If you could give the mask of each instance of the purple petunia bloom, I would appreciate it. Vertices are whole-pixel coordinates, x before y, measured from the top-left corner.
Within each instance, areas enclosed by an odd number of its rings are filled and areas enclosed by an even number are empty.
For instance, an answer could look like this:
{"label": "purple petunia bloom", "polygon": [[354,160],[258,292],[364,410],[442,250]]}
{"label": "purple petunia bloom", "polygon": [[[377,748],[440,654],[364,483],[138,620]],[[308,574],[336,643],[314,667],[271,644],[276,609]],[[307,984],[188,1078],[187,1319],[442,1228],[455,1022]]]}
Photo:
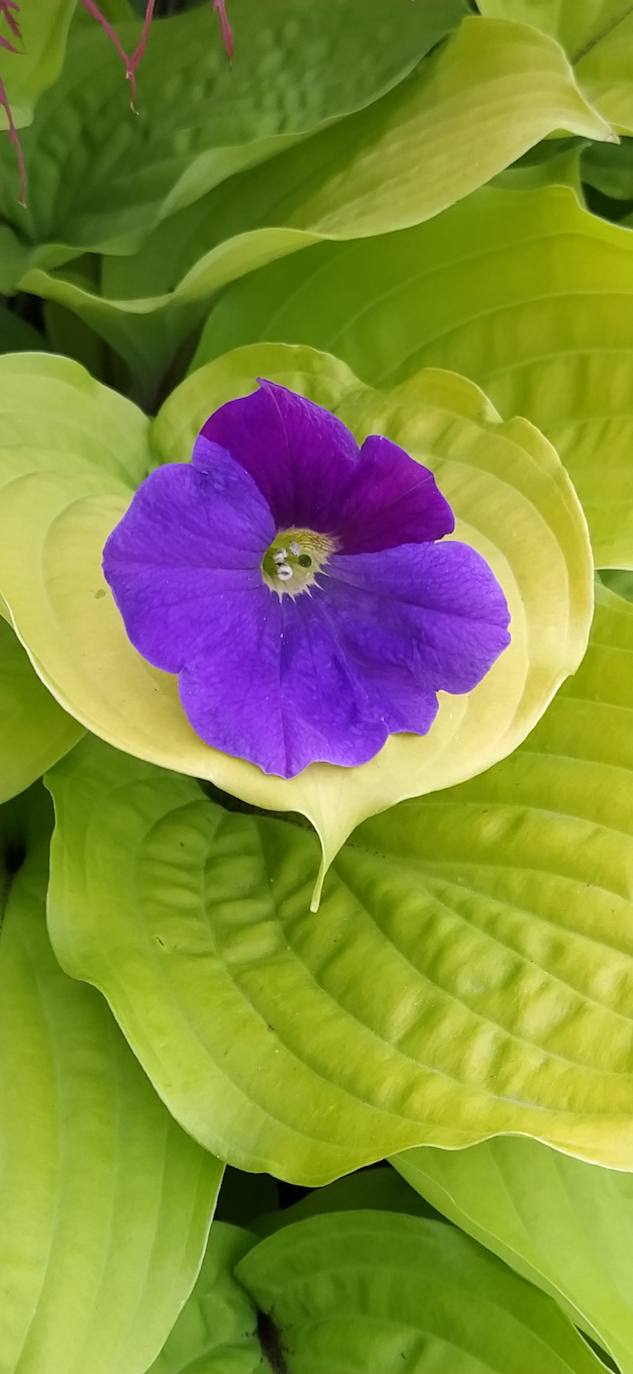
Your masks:
{"label": "purple petunia bloom", "polygon": [[344,424],[327,410],[276,384],[263,380],[254,394],[227,403],[211,416],[196,439],[191,463],[163,466],[145,480],[105,545],[103,567],[132,644],[153,666],[178,675],[183,708],[196,733],[209,745],[257,764],[264,772],[290,777],[317,760],[353,767],[373,758],[393,732],[427,733],[438,710],[437,692],[466,693],[478,684],[510,641],[508,608],[501,589],[486,561],[470,546],[453,541],[438,542],[455,528],[453,514],[430,472],[389,439],[371,435],[360,448]]}

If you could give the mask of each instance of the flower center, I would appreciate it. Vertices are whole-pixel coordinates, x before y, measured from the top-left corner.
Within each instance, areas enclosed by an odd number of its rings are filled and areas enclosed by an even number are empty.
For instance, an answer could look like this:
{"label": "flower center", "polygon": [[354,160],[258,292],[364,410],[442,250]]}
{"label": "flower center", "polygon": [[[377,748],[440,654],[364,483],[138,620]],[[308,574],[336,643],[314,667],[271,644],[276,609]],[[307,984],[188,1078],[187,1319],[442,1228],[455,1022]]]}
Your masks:
{"label": "flower center", "polygon": [[265,553],[261,566],[263,579],[267,586],[279,594],[289,594],[294,597],[318,584],[317,577],[336,548],[336,541],[330,536],[309,530],[291,529],[278,534]]}

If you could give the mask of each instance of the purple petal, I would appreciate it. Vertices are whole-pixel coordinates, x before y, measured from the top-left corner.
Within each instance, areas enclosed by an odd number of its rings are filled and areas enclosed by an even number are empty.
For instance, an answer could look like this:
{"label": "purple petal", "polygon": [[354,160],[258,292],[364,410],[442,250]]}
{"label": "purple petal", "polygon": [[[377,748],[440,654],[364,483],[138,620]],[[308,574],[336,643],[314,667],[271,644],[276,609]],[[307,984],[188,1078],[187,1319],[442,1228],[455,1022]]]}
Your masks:
{"label": "purple petal", "polygon": [[343,552],[347,554],[376,552],[399,545],[440,539],[454,529],[454,517],[450,506],[437,487],[433,473],[415,460],[400,447],[385,437],[371,435],[362,444],[358,469],[341,501],[337,529]]}
{"label": "purple petal", "polygon": [[265,772],[276,772],[283,747],[283,720],[280,694],[281,600],[259,581],[259,586],[246,594],[220,600],[209,620],[193,654],[180,674],[179,685],[183,708],[196,733],[207,743],[220,750],[258,764]]}
{"label": "purple petal", "polygon": [[[328,565],[323,593],[342,640],[361,662],[408,669],[422,689],[460,694],[474,689],[510,642],[508,606],[501,588],[487,562],[470,546],[449,540],[441,544],[406,545],[376,554],[334,556]],[[414,725],[400,728],[419,729]]]}
{"label": "purple petal", "polygon": [[359,658],[354,645],[348,641],[338,615],[331,615],[327,597],[316,593],[309,599],[302,597],[290,604],[291,612],[285,619],[285,648],[281,677],[285,708],[286,774],[291,775],[316,760],[344,766],[360,765],[375,756],[393,731],[412,729],[425,734],[438,711],[434,693],[419,686],[407,666],[384,664],[377,659]]}
{"label": "purple petal", "polygon": [[335,533],[340,512],[341,497],[358,468],[359,452],[356,441],[343,423],[322,407],[276,384],[262,381],[258,390],[250,395],[227,403],[212,415],[203,428],[194,448],[193,461],[196,466],[204,463],[206,450],[201,439],[220,445],[251,475],[271,508],[278,529],[305,527],[324,533]]}
{"label": "purple petal", "polygon": [[[207,744],[254,763],[267,772],[290,777],[317,760],[351,767],[372,758],[393,732],[426,733],[437,715],[437,692],[464,693],[477,685],[509,642],[509,614],[503,593],[486,561],[466,544],[434,542],[454,527],[452,513],[430,473],[389,440],[370,436],[360,453],[348,429],[321,407],[269,382],[252,396],[228,404],[210,418],[196,441],[193,464],[160,468],[144,482],[104,549],[104,568],[131,641],[150,663],[178,675],[183,706],[194,729]],[[275,594],[263,581],[261,562],[278,529],[294,527],[334,534],[343,549],[328,560],[310,590],[295,597]],[[289,547],[297,566],[284,568],[289,580],[307,566],[291,541]]]}
{"label": "purple petal", "polygon": [[373,757],[393,732],[427,733],[438,711],[437,691],[464,693],[476,686],[509,642],[507,605],[501,589],[484,559],[466,544],[413,544],[379,554],[334,556],[313,593],[279,599],[265,588],[243,597],[239,633],[235,632],[235,603],[229,604],[201,638],[180,679],[182,704],[196,732],[211,745],[259,765],[264,771],[290,777],[317,760],[352,767]]}
{"label": "purple petal", "polygon": [[[392,729],[428,730],[438,707],[433,692],[423,692],[408,671],[376,670],[376,664],[361,664],[348,652],[319,597],[278,598],[264,587],[261,594],[242,598],[242,617],[237,634],[231,613],[224,608],[199,643],[197,652],[180,676],[181,700],[191,725],[204,740],[215,747],[255,763],[266,772],[290,778],[317,760],[348,766],[361,763],[376,755]],[[384,719],[385,683],[389,683],[390,724]]]}
{"label": "purple petal", "polygon": [[169,465],[156,470],[142,483],[125,515],[110,535],[104,548],[103,567],[131,641],[149,662],[166,671],[179,672],[220,607],[233,608],[233,621],[239,625],[242,600],[262,588],[260,563],[274,532],[273,521],[263,498],[250,478],[224,451],[216,449],[214,467],[199,471],[188,465]]}

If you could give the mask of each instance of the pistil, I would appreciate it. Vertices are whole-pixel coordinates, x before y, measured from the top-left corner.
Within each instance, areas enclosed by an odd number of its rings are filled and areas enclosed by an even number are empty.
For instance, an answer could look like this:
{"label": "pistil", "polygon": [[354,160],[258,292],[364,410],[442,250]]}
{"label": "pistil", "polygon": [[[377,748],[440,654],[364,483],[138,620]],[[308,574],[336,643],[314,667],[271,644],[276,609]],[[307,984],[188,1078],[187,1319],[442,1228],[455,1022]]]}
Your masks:
{"label": "pistil", "polygon": [[313,531],[293,529],[279,533],[264,555],[261,566],[264,583],[280,595],[285,594],[296,596],[318,584],[317,579],[337,545],[334,537]]}

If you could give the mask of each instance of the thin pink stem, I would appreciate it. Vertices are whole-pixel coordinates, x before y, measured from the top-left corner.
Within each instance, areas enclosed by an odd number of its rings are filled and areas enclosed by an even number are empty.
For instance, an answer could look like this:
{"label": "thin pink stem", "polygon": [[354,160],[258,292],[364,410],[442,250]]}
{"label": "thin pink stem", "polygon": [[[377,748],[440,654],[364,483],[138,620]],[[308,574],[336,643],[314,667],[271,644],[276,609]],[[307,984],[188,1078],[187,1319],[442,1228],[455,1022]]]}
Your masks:
{"label": "thin pink stem", "polygon": [[146,48],[154,12],[155,0],[147,0],[143,26],[139,42],[128,64],[127,77],[130,83],[130,98],[132,110],[136,111],[136,99],[137,93],[136,72],[144,54]]}
{"label": "thin pink stem", "polygon": [[94,0],[83,0],[84,6],[93,19],[101,26],[113,45],[117,53],[127,72],[129,68],[129,58],[118,37],[116,31],[99,9]]}
{"label": "thin pink stem", "polygon": [[155,5],[155,0],[147,0],[142,32],[140,39],[131,59],[130,65],[133,71],[136,71],[145,51],[153,18]]}
{"label": "thin pink stem", "polygon": [[19,174],[19,191],[18,202],[21,206],[26,207],[27,189],[27,178],[25,161],[21,142],[15,125],[11,108],[4,83],[0,78],[0,105],[5,111],[8,124],[8,136],[16,152]]}
{"label": "thin pink stem", "polygon": [[22,35],[20,25],[18,21],[15,17],[15,13],[19,13],[19,4],[14,0],[0,0],[0,13],[5,19],[10,29],[16,38],[22,41]]}
{"label": "thin pink stem", "polygon": [[142,31],[139,42],[131,58],[122,45],[114,28],[103,14],[94,0],[83,0],[84,6],[92,17],[98,22],[112,43],[125,69],[125,74],[130,86],[130,107],[136,113],[136,103],[137,93],[136,72],[144,54],[154,13],[155,0],[146,0],[146,8]]}
{"label": "thin pink stem", "polygon": [[234,52],[234,39],[231,25],[226,10],[226,0],[213,0],[213,10],[218,13],[222,38],[227,55],[231,62]]}

